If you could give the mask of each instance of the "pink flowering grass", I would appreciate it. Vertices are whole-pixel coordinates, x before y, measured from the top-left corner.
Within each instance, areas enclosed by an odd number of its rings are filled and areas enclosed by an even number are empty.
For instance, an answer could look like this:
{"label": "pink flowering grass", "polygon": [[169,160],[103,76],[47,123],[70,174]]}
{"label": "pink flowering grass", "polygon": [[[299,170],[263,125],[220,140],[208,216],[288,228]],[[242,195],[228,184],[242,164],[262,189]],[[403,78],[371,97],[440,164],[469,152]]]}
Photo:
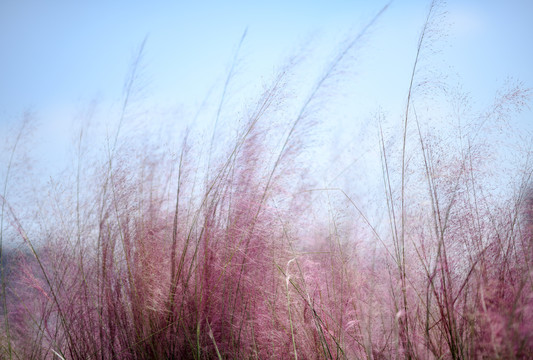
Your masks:
{"label": "pink flowering grass", "polygon": [[[381,13],[335,56],[295,111],[289,111],[290,75],[298,61],[290,62],[239,119],[241,126],[229,141],[216,141],[216,125],[207,148],[189,132],[178,148],[167,152],[163,145],[130,141],[120,135],[133,90],[138,58],[134,64],[116,132],[107,136],[104,155],[90,161],[83,158],[83,131],[79,137],[77,166],[62,182],[51,182],[47,194],[35,199],[39,211],[23,219],[8,197],[9,163],[2,198],[2,323],[0,334],[1,358],[12,359],[438,359],[528,358],[533,352],[533,231],[531,147],[516,155],[522,158],[512,188],[503,191],[496,186],[500,174],[491,174],[491,160],[497,156],[490,128],[528,104],[530,93],[520,85],[504,89],[489,109],[456,123],[446,133],[434,128],[415,108],[426,100],[415,92],[419,56],[424,51],[437,8],[432,4],[420,37],[399,137],[389,133],[378,120],[376,145],[381,155],[382,183],[373,184],[376,196],[365,202],[345,189],[318,186],[316,179],[307,178],[305,161],[306,131],[312,127],[315,101],[331,86],[360,39]],[[9,236],[21,245],[8,249],[5,244]],[[219,123],[226,87],[214,123]],[[18,136],[12,150],[17,152]]]}

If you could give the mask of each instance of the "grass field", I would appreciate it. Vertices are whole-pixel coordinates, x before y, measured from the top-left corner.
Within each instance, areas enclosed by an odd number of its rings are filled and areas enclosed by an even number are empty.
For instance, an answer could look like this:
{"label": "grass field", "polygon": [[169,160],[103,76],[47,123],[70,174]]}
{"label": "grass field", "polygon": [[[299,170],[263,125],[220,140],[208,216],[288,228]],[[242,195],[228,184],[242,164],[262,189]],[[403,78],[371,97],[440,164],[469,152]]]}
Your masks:
{"label": "grass field", "polygon": [[335,184],[311,177],[313,132],[317,109],[330,99],[325,95],[344,75],[342,69],[364,34],[380,19],[380,13],[340,48],[304,95],[291,87],[291,76],[297,72],[298,61],[287,63],[256,98],[239,109],[231,129],[222,128],[226,90],[213,116],[215,126],[207,134],[190,131],[181,135],[174,148],[163,142],[146,140],[143,130],[137,138],[124,135],[142,47],[127,84],[116,127],[100,142],[85,135],[90,129],[83,126],[77,136],[74,163],[61,178],[49,180],[45,192],[20,194],[24,172],[14,164],[24,156],[25,136],[30,130],[24,126],[8,140],[10,153],[2,181],[0,232],[2,275],[2,322],[0,328],[1,359],[526,359],[533,353],[533,238],[532,135],[513,125],[512,118],[529,105],[531,91],[515,81],[497,93],[493,104],[478,112],[469,107],[469,97],[457,90],[436,91],[427,80],[418,78],[418,64],[427,47],[435,14],[432,6],[421,30],[403,111],[391,120],[381,113],[372,117],[370,142],[376,156],[366,163],[375,166],[376,175],[347,176]]}

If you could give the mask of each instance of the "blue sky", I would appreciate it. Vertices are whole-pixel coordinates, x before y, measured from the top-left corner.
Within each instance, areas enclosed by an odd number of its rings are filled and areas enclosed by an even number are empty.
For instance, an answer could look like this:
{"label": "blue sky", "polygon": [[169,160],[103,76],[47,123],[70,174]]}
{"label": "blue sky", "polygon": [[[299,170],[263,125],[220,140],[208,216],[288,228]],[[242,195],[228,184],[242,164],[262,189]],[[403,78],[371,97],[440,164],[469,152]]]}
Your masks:
{"label": "blue sky", "polygon": [[[24,110],[31,109],[38,119],[43,153],[53,157],[67,137],[68,124],[77,108],[95,99],[105,104],[120,101],[124,80],[133,55],[141,42],[147,37],[143,61],[143,82],[147,102],[164,109],[179,108],[192,115],[212,89],[218,97],[241,35],[247,28],[247,35],[241,50],[239,66],[241,84],[259,84],[269,78],[281,62],[306,43],[310,56],[322,62],[347,35],[363,27],[386,3],[377,1],[228,1],[224,2],[210,1],[184,2],[98,1],[85,2],[57,1],[1,0],[0,5],[0,107],[0,129],[17,122]],[[491,101],[494,93],[509,77],[522,80],[527,87],[533,87],[533,20],[533,2],[526,0],[494,1],[454,1],[443,7],[448,12],[440,26],[442,37],[434,43],[438,53],[429,57],[428,63],[462,85],[482,103]],[[377,107],[396,112],[404,101],[418,36],[427,10],[428,1],[394,1],[365,38],[350,69],[354,87],[349,86],[353,114],[363,117]],[[521,115],[520,120],[526,124],[533,122],[531,110]]]}

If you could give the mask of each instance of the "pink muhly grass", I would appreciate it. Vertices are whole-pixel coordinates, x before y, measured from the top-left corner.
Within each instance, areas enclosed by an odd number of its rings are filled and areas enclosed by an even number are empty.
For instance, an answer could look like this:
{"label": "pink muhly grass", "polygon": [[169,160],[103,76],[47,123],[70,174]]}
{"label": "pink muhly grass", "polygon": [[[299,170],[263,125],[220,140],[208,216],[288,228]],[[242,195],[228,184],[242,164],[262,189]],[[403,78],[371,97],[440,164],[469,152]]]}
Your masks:
{"label": "pink muhly grass", "polygon": [[[370,359],[415,358],[419,359],[526,358],[533,352],[532,225],[531,163],[524,161],[516,195],[492,190],[498,176],[490,173],[490,159],[496,157],[489,138],[483,135],[491,121],[525,105],[529,92],[517,86],[502,94],[487,112],[475,115],[466,125],[460,122],[453,140],[434,130],[414,108],[425,98],[415,93],[419,55],[424,51],[436,8],[433,3],[420,37],[410,80],[407,102],[396,149],[380,123],[376,144],[381,156],[383,184],[382,203],[371,204],[379,215],[377,221],[367,213],[359,198],[340,188],[310,188],[316,181],[301,173],[306,130],[313,123],[312,106],[339,70],[375,18],[332,59],[292,118],[284,119],[290,65],[281,72],[242,118],[242,124],[232,141],[216,143],[217,125],[222,119],[224,100],[234,70],[230,70],[216,116],[209,153],[203,159],[193,136],[188,134],[175,156],[157,145],[140,147],[121,136],[132,94],[138,58],[133,65],[116,133],[108,135],[104,159],[85,174],[81,149],[75,176],[54,184],[39,202],[39,212],[29,233],[8,200],[2,195],[2,220],[29,251],[14,250],[17,255],[3,281],[4,319],[0,341],[2,357],[32,359],[167,359],[271,358],[280,359]],[[281,116],[286,122],[281,131],[270,124]]]}

